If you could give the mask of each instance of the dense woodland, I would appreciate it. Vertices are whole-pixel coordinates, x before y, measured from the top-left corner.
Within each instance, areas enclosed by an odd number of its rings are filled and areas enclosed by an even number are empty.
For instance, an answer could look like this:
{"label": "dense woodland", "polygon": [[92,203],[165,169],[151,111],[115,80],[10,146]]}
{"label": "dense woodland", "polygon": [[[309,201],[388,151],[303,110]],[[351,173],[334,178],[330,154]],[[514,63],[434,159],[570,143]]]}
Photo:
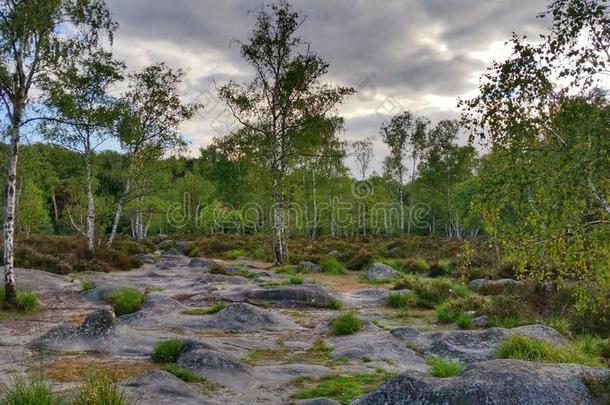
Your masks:
{"label": "dense woodland", "polygon": [[[206,106],[184,102],[177,91],[184,75],[180,69],[161,63],[134,72],[112,56],[111,42],[118,28],[101,0],[2,2],[0,73],[7,143],[3,147],[5,172],[4,251],[8,287],[11,281],[15,234],[24,245],[33,234],[81,235],[90,253],[112,246],[116,233],[141,241],[158,234],[180,234],[187,238],[216,234],[270,234],[276,263],[290,261],[289,238],[419,235],[439,236],[462,241],[462,256],[472,255],[472,243],[496,251],[496,261],[513,260],[522,275],[553,281],[576,280],[603,284],[608,282],[610,222],[610,98],[604,86],[610,63],[610,16],[607,2],[552,1],[544,15],[551,27],[535,44],[515,35],[508,43],[514,51],[508,60],[495,62],[481,79],[479,97],[458,101],[463,113],[462,119],[434,122],[406,111],[379,124],[379,132],[358,142],[348,142],[338,106],[358,89],[330,86],[323,79],[332,68],[301,40],[298,31],[304,19],[285,1],[257,11],[251,37],[239,43],[242,58],[252,67],[253,79],[247,83],[228,82],[219,88],[219,95],[239,125],[238,131],[216,138],[212,144],[187,157],[179,126],[202,112]],[[382,139],[390,151],[382,173],[371,173],[372,141]],[[64,23],[79,27],[70,38],[59,34]],[[357,161],[357,175],[353,175],[345,164],[348,157]],[[41,142],[22,145],[26,133]],[[120,145],[120,151],[105,150],[110,142]],[[127,90],[118,95],[116,84]]]}

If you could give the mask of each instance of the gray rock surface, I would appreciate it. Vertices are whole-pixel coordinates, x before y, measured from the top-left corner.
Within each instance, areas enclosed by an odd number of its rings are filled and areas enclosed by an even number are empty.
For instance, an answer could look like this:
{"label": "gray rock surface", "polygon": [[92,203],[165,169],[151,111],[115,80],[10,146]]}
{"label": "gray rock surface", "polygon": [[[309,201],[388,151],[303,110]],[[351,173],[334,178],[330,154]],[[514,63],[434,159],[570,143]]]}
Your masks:
{"label": "gray rock surface", "polygon": [[175,404],[194,405],[200,405],[213,404],[217,403],[208,400],[198,391],[189,384],[184,382],[173,375],[164,371],[158,370],[153,371],[147,371],[124,382],[121,385],[136,402],[142,404],[148,404],[171,405]]}
{"label": "gray rock surface", "polygon": [[295,402],[295,405],[341,405],[341,403],[337,401],[328,398],[322,397],[318,398],[315,398],[303,400],[299,400]]}
{"label": "gray rock surface", "polygon": [[374,262],[368,269],[365,276],[366,280],[390,280],[395,278],[398,276],[398,272],[391,267],[387,265],[380,263]]}
{"label": "gray rock surface", "polygon": [[555,329],[542,325],[529,325],[511,329],[497,328],[491,328],[483,330],[454,330],[443,332],[420,333],[412,328],[398,328],[391,331],[391,335],[409,342],[420,351],[429,354],[452,358],[457,358],[467,363],[488,360],[495,358],[495,353],[500,343],[510,336],[516,334],[522,334],[537,339],[548,340],[556,344],[562,344],[566,341]]}
{"label": "gray rock surface", "polygon": [[473,326],[481,328],[484,328],[489,327],[489,317],[485,315],[481,315],[483,316],[479,316],[473,319]]}
{"label": "gray rock surface", "polygon": [[513,360],[492,360],[469,365],[458,377],[441,379],[415,372],[404,373],[390,380],[373,392],[353,402],[352,405],[399,405],[450,404],[463,405],[472,404],[505,405],[525,404],[542,405],[602,404],[591,393],[583,381],[583,377],[590,376],[601,378],[609,375],[608,369],[593,369],[576,365],[557,365],[532,363]]}
{"label": "gray rock surface", "polygon": [[107,307],[97,309],[89,315],[86,318],[78,329],[78,333],[82,336],[96,337],[104,335],[116,325],[116,318],[112,308]]}
{"label": "gray rock surface", "polygon": [[224,298],[237,301],[246,301],[255,304],[270,305],[285,308],[304,308],[308,307],[317,308],[328,308],[332,307],[334,302],[337,298],[328,289],[318,285],[285,285],[274,287],[265,288],[245,289],[229,294]]}
{"label": "gray rock surface", "polygon": [[469,282],[468,287],[474,291],[493,290],[500,290],[520,285],[524,282],[512,279],[500,279],[496,280],[480,279],[476,279]]}
{"label": "gray rock surface", "polygon": [[212,329],[232,331],[266,330],[289,329],[301,329],[295,322],[284,316],[273,311],[257,307],[247,303],[234,303],[216,314],[200,317],[200,319],[191,316],[192,322],[191,326],[203,329]]}
{"label": "gray rock surface", "polygon": [[189,261],[188,267],[193,268],[199,269],[200,268],[209,268],[215,264],[215,261],[211,259],[201,258],[194,258]]}
{"label": "gray rock surface", "polygon": [[307,261],[303,261],[297,266],[297,270],[301,272],[318,273],[322,272],[322,267],[318,264],[311,262]]}

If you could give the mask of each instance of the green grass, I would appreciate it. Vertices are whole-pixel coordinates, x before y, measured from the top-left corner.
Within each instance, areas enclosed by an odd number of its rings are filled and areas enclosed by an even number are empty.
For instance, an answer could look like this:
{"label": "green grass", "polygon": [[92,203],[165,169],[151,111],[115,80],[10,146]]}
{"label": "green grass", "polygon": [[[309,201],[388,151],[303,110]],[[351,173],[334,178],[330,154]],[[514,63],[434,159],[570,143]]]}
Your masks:
{"label": "green grass", "polygon": [[[22,313],[32,313],[37,312],[40,308],[40,304],[36,293],[27,291],[17,291],[15,303],[14,307],[10,308]],[[0,287],[0,303],[4,302],[5,298],[5,292],[4,287]]]}
{"label": "green grass", "polygon": [[296,276],[291,276],[288,281],[289,281],[290,284],[297,285],[303,284],[304,281],[303,278]]}
{"label": "green grass", "polygon": [[106,301],[111,305],[118,316],[132,313],[139,310],[144,302],[145,298],[145,294],[136,289],[126,287],[122,287],[106,296]]}
{"label": "green grass", "polygon": [[458,316],[458,317],[456,321],[457,326],[462,329],[468,329],[472,328],[474,319],[473,315],[467,313],[463,313]]}
{"label": "green grass", "polygon": [[4,386],[0,387],[0,403],[4,405],[58,405],[66,403],[58,396],[54,393],[49,385],[44,380],[36,379],[29,381],[21,379],[17,379],[9,386]]}
{"label": "green grass", "polygon": [[233,260],[238,258],[241,257],[245,257],[249,256],[249,254],[246,250],[238,249],[233,249],[223,253],[223,257],[227,259]]}
{"label": "green grass", "polygon": [[120,388],[116,384],[108,375],[102,372],[97,372],[90,375],[85,383],[79,388],[76,400],[72,405],[128,405],[133,403],[130,397]]}
{"label": "green grass", "polygon": [[459,374],[464,370],[465,366],[460,360],[456,359],[450,359],[442,357],[436,356],[430,356],[426,358],[426,362],[430,367],[428,371],[429,374],[435,377],[444,378],[451,377],[455,376]]}
{"label": "green grass", "polygon": [[331,322],[331,331],[333,335],[339,336],[350,335],[355,333],[359,331],[362,327],[362,322],[357,316],[354,312],[347,312],[340,315]]}
{"label": "green grass", "polygon": [[441,304],[451,299],[466,298],[470,297],[474,295],[464,284],[448,278],[423,279],[413,276],[407,276],[395,283],[394,289],[407,289],[411,290],[416,294],[417,300],[417,304],[421,307],[428,309],[432,309]]}
{"label": "green grass", "polygon": [[337,275],[341,275],[346,273],[346,269],[336,258],[332,257],[328,257],[321,259],[319,263],[322,268],[322,272],[329,274]]}
{"label": "green grass", "polygon": [[393,308],[399,309],[403,309],[411,307],[416,304],[416,296],[411,293],[389,293],[389,294],[386,300],[387,301],[387,305]]}
{"label": "green grass", "polygon": [[153,350],[152,357],[155,362],[162,363],[171,363],[176,362],[185,347],[186,343],[183,339],[175,338],[164,340],[156,343]]}
{"label": "green grass", "polygon": [[402,266],[405,271],[411,273],[417,273],[419,274],[428,272],[430,269],[430,264],[425,259],[417,258],[409,259],[404,261]]}
{"label": "green grass", "polygon": [[213,305],[209,307],[201,308],[194,308],[183,311],[182,310],[182,314],[189,315],[208,315],[217,313],[226,308],[226,306],[224,302],[218,302]]}
{"label": "green grass", "polygon": [[84,280],[82,281],[81,282],[81,287],[82,291],[87,291],[91,290],[95,288],[95,285],[89,280]]}
{"label": "green grass", "polygon": [[524,315],[520,314],[508,314],[506,315],[493,315],[489,317],[489,325],[493,327],[512,328],[532,324],[533,321],[529,319]]}
{"label": "green grass", "polygon": [[569,343],[564,345],[558,345],[546,340],[538,340],[524,335],[516,334],[503,341],[498,348],[496,354],[498,358],[523,360],[527,361],[547,363],[573,363],[596,367],[601,364],[600,358],[584,351],[578,344]]}
{"label": "green grass", "polygon": [[382,383],[388,379],[394,376],[394,374],[381,370],[376,371],[378,372],[372,373],[328,376],[315,380],[305,377],[295,381],[296,385],[309,385],[309,387],[302,389],[293,396],[296,399],[309,399],[323,397],[333,399],[343,404],[348,404],[354,399],[374,390]]}
{"label": "green grass", "polygon": [[200,383],[205,382],[208,380],[201,376],[191,372],[181,367],[174,363],[168,363],[163,365],[162,369],[165,371],[170,373],[182,380],[188,383]]}
{"label": "green grass", "polygon": [[332,299],[329,306],[330,309],[339,310],[343,307],[343,304],[341,300],[337,299]]}

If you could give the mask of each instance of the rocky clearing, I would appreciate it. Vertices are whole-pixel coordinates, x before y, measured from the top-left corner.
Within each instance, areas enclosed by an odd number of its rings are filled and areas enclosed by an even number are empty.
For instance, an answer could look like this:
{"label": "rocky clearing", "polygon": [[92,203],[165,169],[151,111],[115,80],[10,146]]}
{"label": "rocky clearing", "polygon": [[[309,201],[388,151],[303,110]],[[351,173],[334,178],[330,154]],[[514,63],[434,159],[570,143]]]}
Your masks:
{"label": "rocky clearing", "polygon": [[[600,403],[585,384],[588,377],[609,378],[609,369],[567,365],[554,365],[495,359],[495,349],[506,336],[519,333],[561,344],[564,338],[553,329],[538,324],[512,329],[454,330],[434,322],[434,311],[416,310],[404,317],[385,305],[388,289],[386,284],[374,285],[361,281],[359,272],[335,276],[316,273],[302,274],[305,282],[300,285],[287,284],[288,276],[274,271],[270,264],[247,261],[217,261],[190,258],[173,252],[148,258],[142,268],[127,272],[82,274],[63,276],[23,268],[17,272],[19,285],[37,292],[45,309],[35,316],[0,319],[0,381],[6,383],[22,373],[42,373],[61,389],[73,387],[89,368],[109,368],[121,381],[121,386],[143,404],[283,404],[296,402],[295,394],[315,385],[325,377],[337,375],[371,375],[388,381],[378,389],[356,400],[356,404],[396,404],[419,403],[555,404]],[[177,360],[179,366],[205,378],[205,382],[187,383],[167,372],[150,359],[156,342],[173,337],[188,341]],[[145,302],[139,311],[114,318],[103,297],[120,287],[132,287],[146,292]],[[460,359],[467,368],[458,376],[445,379],[430,377],[425,359],[428,354]],[[364,323],[360,331],[347,337],[330,334],[330,323],[339,313],[355,311]],[[226,308],[211,314],[195,308],[207,308],[222,301]],[[211,271],[215,262],[224,264],[225,275]],[[95,288],[83,291],[82,280],[90,280]],[[332,404],[330,400],[310,400],[303,403]],[[344,304],[341,310],[334,309],[338,299]]]}

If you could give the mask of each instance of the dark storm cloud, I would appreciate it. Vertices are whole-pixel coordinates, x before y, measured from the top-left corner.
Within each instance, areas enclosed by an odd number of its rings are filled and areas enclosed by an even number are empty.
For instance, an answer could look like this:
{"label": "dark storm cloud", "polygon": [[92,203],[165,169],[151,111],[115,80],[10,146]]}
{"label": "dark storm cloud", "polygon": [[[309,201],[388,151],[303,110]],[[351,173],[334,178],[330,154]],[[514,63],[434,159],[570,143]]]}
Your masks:
{"label": "dark storm cloud", "polygon": [[[367,0],[293,0],[295,8],[308,16],[301,34],[317,53],[331,64],[328,80],[357,88],[361,92],[342,107],[341,112],[346,118],[346,136],[353,139],[377,134],[381,121],[401,109],[408,109],[435,119],[457,116],[454,99],[476,89],[476,75],[485,69],[485,59],[492,57],[489,46],[509,38],[513,31],[531,35],[541,31],[544,23],[535,16],[545,8],[545,0],[390,0],[374,2]],[[228,128],[222,108],[214,98],[213,80],[221,84],[231,78],[242,80],[251,74],[249,67],[240,59],[239,48],[234,39],[247,39],[255,18],[247,11],[258,9],[262,2],[251,0],[218,1],[214,0],[107,0],[114,15],[121,25],[116,42],[117,54],[134,67],[161,60],[186,69],[189,81],[184,92],[190,97],[209,103],[210,107],[202,118],[186,127],[185,131],[195,145],[205,144]]]}

